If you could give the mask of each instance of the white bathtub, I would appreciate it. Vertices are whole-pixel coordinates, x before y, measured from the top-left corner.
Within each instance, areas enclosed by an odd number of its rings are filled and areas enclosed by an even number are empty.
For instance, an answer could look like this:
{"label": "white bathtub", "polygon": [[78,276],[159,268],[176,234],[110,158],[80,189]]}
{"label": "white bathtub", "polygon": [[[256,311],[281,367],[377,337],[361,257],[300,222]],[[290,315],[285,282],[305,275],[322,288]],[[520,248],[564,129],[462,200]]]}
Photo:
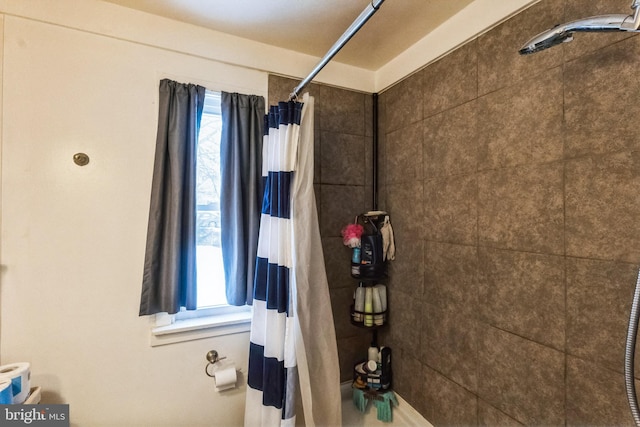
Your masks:
{"label": "white bathtub", "polygon": [[367,410],[364,414],[358,411],[353,404],[352,395],[351,382],[341,383],[342,405],[342,411],[343,427],[359,427],[382,426],[415,426],[432,427],[434,426],[425,419],[400,396],[396,392],[396,396],[399,404],[392,409],[393,421],[389,423],[378,420],[377,415],[376,408],[370,403]]}

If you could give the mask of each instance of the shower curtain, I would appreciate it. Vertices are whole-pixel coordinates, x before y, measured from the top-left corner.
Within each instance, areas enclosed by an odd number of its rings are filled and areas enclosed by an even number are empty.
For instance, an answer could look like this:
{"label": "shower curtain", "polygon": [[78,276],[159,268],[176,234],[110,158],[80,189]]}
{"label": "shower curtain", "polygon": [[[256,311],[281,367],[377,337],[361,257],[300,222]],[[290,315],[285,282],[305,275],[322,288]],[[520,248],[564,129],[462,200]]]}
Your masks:
{"label": "shower curtain", "polygon": [[263,147],[263,177],[265,184],[256,266],[252,321],[250,340],[248,381],[245,415],[245,426],[296,426],[296,395],[300,397],[306,426],[341,426],[341,411],[339,369],[335,332],[320,236],[313,185],[313,166],[314,99],[305,93],[302,102],[282,102],[276,107],[272,107],[265,119],[265,131]]}

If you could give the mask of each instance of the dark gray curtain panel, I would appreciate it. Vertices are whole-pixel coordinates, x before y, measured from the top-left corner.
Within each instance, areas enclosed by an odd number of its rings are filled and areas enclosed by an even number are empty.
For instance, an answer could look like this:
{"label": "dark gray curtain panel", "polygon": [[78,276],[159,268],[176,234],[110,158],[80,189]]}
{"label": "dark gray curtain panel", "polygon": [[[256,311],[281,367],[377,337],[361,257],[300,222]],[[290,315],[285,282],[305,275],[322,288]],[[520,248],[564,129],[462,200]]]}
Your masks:
{"label": "dark gray curtain panel", "polygon": [[196,269],[196,207],[195,188],[198,133],[204,104],[205,88],[197,85],[180,83],[166,79],[160,81],[159,94],[159,114],[146,249],[140,307],[140,316],[162,312],[177,313],[182,306],[189,310],[196,309],[197,280]]}
{"label": "dark gray curtain panel", "polygon": [[252,304],[255,264],[263,193],[262,172],[262,146],[264,127],[265,101],[261,96],[222,92],[221,101],[222,126],[221,145],[221,243],[226,285],[226,295],[228,304],[238,306]]}

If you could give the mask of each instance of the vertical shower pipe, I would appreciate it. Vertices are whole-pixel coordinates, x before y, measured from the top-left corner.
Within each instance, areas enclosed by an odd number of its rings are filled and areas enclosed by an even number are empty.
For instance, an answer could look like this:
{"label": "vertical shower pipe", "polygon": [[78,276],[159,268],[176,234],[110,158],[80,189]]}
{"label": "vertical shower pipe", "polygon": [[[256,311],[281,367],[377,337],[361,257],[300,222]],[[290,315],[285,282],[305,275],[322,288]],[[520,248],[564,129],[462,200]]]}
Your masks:
{"label": "vertical shower pipe", "polygon": [[[378,208],[378,93],[373,93],[372,96],[372,168],[372,210],[377,212]],[[372,340],[370,344],[371,347],[378,347],[378,331],[376,327],[372,331]]]}
{"label": "vertical shower pipe", "polygon": [[302,80],[289,96],[289,101],[296,99],[300,93],[324,67],[370,18],[377,11],[384,0],[372,0],[371,2],[363,11],[343,34],[335,43],[320,61],[313,69],[306,78]]}
{"label": "vertical shower pipe", "polygon": [[372,158],[372,207],[374,211],[378,209],[378,93],[374,93],[372,96]]}

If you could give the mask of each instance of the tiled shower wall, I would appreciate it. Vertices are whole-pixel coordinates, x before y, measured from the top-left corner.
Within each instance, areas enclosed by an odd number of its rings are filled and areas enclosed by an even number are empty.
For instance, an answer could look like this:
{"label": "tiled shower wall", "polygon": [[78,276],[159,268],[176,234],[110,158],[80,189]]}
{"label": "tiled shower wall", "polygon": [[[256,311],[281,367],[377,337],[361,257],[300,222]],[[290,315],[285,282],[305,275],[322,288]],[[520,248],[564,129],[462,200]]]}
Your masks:
{"label": "tiled shower wall", "polygon": [[[624,391],[623,358],[627,321],[640,257],[640,126],[635,125],[640,109],[640,38],[624,34],[577,34],[574,41],[527,57],[516,54],[526,39],[556,24],[592,15],[629,12],[630,0],[544,0],[379,94],[379,123],[380,207],[391,213],[396,239],[397,259],[390,264],[390,321],[379,342],[394,348],[394,389],[435,425],[632,425]],[[372,96],[313,83],[308,89],[315,98],[316,195],[338,342],[342,380],[350,379],[352,362],[363,357],[371,335],[349,324],[349,307],[355,282],[349,278],[349,251],[341,243],[340,229],[358,213],[372,208],[371,186]],[[269,102],[286,99],[298,81],[271,75],[269,83]]]}
{"label": "tiled shower wall", "polygon": [[390,267],[390,325],[385,337],[394,350],[395,389],[435,425],[632,425],[624,391],[623,358],[626,327],[640,256],[640,117],[640,38],[622,34],[577,34],[574,41],[534,55],[519,56],[517,51],[528,38],[559,23],[602,13],[630,13],[630,0],[543,0],[380,94],[381,207],[390,212],[396,234],[397,258]]}

